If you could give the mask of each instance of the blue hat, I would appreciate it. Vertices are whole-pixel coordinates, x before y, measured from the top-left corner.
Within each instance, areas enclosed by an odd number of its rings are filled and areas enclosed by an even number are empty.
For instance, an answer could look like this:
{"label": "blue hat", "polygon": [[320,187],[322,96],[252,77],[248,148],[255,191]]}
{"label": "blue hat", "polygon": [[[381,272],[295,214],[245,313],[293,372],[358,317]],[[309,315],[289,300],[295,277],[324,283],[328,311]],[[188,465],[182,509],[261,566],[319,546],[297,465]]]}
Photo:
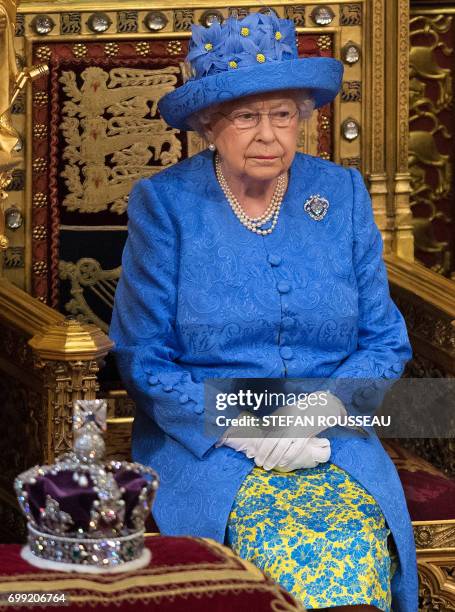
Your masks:
{"label": "blue hat", "polygon": [[193,130],[186,120],[191,114],[214,104],[257,93],[288,89],[310,89],[317,108],[329,103],[337,94],[341,86],[344,65],[336,59],[323,57],[298,58],[295,27],[292,20],[278,18],[271,10],[269,14],[253,13],[241,19],[230,17],[221,24],[215,21],[209,28],[192,24],[192,35],[186,60],[190,66],[192,76],[181,86],[163,96],[157,104],[161,115],[170,126],[183,130]]}

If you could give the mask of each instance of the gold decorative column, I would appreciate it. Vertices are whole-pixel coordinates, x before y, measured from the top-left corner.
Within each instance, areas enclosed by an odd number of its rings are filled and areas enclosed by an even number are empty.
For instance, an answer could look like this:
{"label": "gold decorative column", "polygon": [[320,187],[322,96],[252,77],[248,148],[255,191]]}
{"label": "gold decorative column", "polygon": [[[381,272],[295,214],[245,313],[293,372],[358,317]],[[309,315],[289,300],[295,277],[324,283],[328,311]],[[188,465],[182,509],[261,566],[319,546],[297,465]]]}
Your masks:
{"label": "gold decorative column", "polygon": [[388,87],[386,94],[386,105],[388,112],[385,120],[386,132],[385,146],[387,154],[387,171],[389,178],[388,224],[392,239],[391,250],[394,254],[408,261],[414,261],[414,245],[412,219],[410,208],[410,175],[408,165],[408,149],[409,131],[408,127],[409,107],[409,0],[388,0],[387,7],[386,49],[391,51],[385,54],[386,72]]}
{"label": "gold decorative column", "polygon": [[71,419],[73,402],[78,399],[95,399],[99,386],[97,379],[100,362],[114,346],[112,342],[97,326],[81,323],[74,319],[66,319],[62,321],[44,328],[41,332],[29,340],[29,344],[34,352],[36,359],[36,366],[43,370],[44,386],[47,392],[44,402],[47,413],[47,440],[42,442],[48,447],[46,461],[53,461],[56,456],[71,449],[72,433]]}

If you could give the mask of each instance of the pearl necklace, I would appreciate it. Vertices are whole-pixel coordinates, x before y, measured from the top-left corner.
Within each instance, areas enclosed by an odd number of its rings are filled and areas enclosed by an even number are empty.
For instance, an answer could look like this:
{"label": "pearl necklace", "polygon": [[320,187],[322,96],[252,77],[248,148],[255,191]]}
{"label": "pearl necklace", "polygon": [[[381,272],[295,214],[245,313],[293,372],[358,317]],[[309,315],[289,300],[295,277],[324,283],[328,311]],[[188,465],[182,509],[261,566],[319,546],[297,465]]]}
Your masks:
{"label": "pearl necklace", "polygon": [[[246,214],[235,196],[230,189],[221,169],[221,163],[218,154],[215,159],[216,175],[219,183],[233,211],[242,224],[250,230],[260,235],[266,235],[271,233],[276,225],[283,198],[287,185],[287,173],[283,173],[278,177],[277,184],[269,205],[264,213],[258,217],[251,217]],[[271,227],[267,229],[260,229],[260,226],[272,219]]]}

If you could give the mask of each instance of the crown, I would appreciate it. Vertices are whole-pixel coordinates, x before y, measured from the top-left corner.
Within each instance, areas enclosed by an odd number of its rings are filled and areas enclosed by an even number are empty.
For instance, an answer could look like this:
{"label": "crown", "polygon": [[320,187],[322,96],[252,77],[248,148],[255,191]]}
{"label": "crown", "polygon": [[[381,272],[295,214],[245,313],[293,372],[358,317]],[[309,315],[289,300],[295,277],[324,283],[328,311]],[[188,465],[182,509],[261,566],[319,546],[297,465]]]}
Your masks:
{"label": "crown", "polygon": [[150,562],[150,552],[144,545],[145,518],[149,515],[159,482],[158,476],[155,471],[140,464],[114,460],[102,464],[105,448],[102,432],[106,430],[106,416],[107,406],[104,400],[79,400],[74,403],[73,422],[73,450],[60,456],[53,465],[36,466],[19,475],[14,484],[20,506],[27,518],[28,544],[22,550],[22,557],[37,567],[62,570],[94,573],[127,571],[145,566]]}

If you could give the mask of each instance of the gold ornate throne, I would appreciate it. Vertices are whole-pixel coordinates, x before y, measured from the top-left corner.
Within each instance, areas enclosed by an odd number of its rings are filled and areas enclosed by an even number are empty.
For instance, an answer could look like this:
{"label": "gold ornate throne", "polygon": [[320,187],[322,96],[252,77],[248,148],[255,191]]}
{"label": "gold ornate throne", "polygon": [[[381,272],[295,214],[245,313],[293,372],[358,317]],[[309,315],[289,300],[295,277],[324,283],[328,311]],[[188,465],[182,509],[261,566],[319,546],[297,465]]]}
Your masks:
{"label": "gold ornate throne", "polygon": [[[217,0],[111,3],[107,0],[91,7],[81,1],[24,1],[18,6],[14,34],[15,60],[18,72],[37,64],[47,64],[49,73],[40,72],[29,88],[20,90],[8,112],[3,113],[0,129],[18,135],[9,159],[15,166],[3,164],[4,198],[0,232],[8,238],[0,269],[0,382],[3,393],[2,420],[7,434],[1,440],[0,511],[0,536],[5,540],[22,536],[22,526],[11,489],[12,477],[33,463],[51,460],[70,445],[70,405],[75,398],[107,397],[109,402],[108,445],[110,455],[127,456],[134,407],[121,386],[110,352],[107,332],[126,231],[127,198],[132,183],[201,150],[204,145],[196,136],[168,128],[158,115],[157,102],[161,95],[186,79],[184,63],[191,25],[267,9],[262,2],[240,0],[229,7]],[[443,105],[447,100],[448,73],[438,79],[430,55],[441,46],[413,54],[409,36],[410,8],[405,0],[339,0],[335,2],[277,0],[268,6],[297,24],[299,54],[335,56],[346,64],[342,90],[335,103],[319,110],[303,127],[298,146],[305,152],[361,169],[368,182],[376,220],[383,235],[392,294],[407,318],[415,355],[407,373],[414,376],[455,376],[455,284],[450,278],[450,256],[428,259],[435,248],[450,249],[449,240],[435,240],[438,201],[431,201],[431,220],[418,207],[418,198],[426,198],[424,174],[429,160],[446,186],[450,170],[446,152],[437,156],[433,142],[432,157],[422,152],[424,136],[412,137],[412,131],[425,112],[425,83],[417,83],[418,77],[438,84]],[[418,551],[422,610],[455,610],[455,518],[436,513],[426,520],[413,520]],[[453,441],[412,440],[389,443],[388,448],[401,473],[426,473],[451,490],[449,476],[455,474]],[[0,33],[3,37],[15,11],[11,0],[0,0],[6,11]],[[412,74],[411,103],[408,76]]]}

